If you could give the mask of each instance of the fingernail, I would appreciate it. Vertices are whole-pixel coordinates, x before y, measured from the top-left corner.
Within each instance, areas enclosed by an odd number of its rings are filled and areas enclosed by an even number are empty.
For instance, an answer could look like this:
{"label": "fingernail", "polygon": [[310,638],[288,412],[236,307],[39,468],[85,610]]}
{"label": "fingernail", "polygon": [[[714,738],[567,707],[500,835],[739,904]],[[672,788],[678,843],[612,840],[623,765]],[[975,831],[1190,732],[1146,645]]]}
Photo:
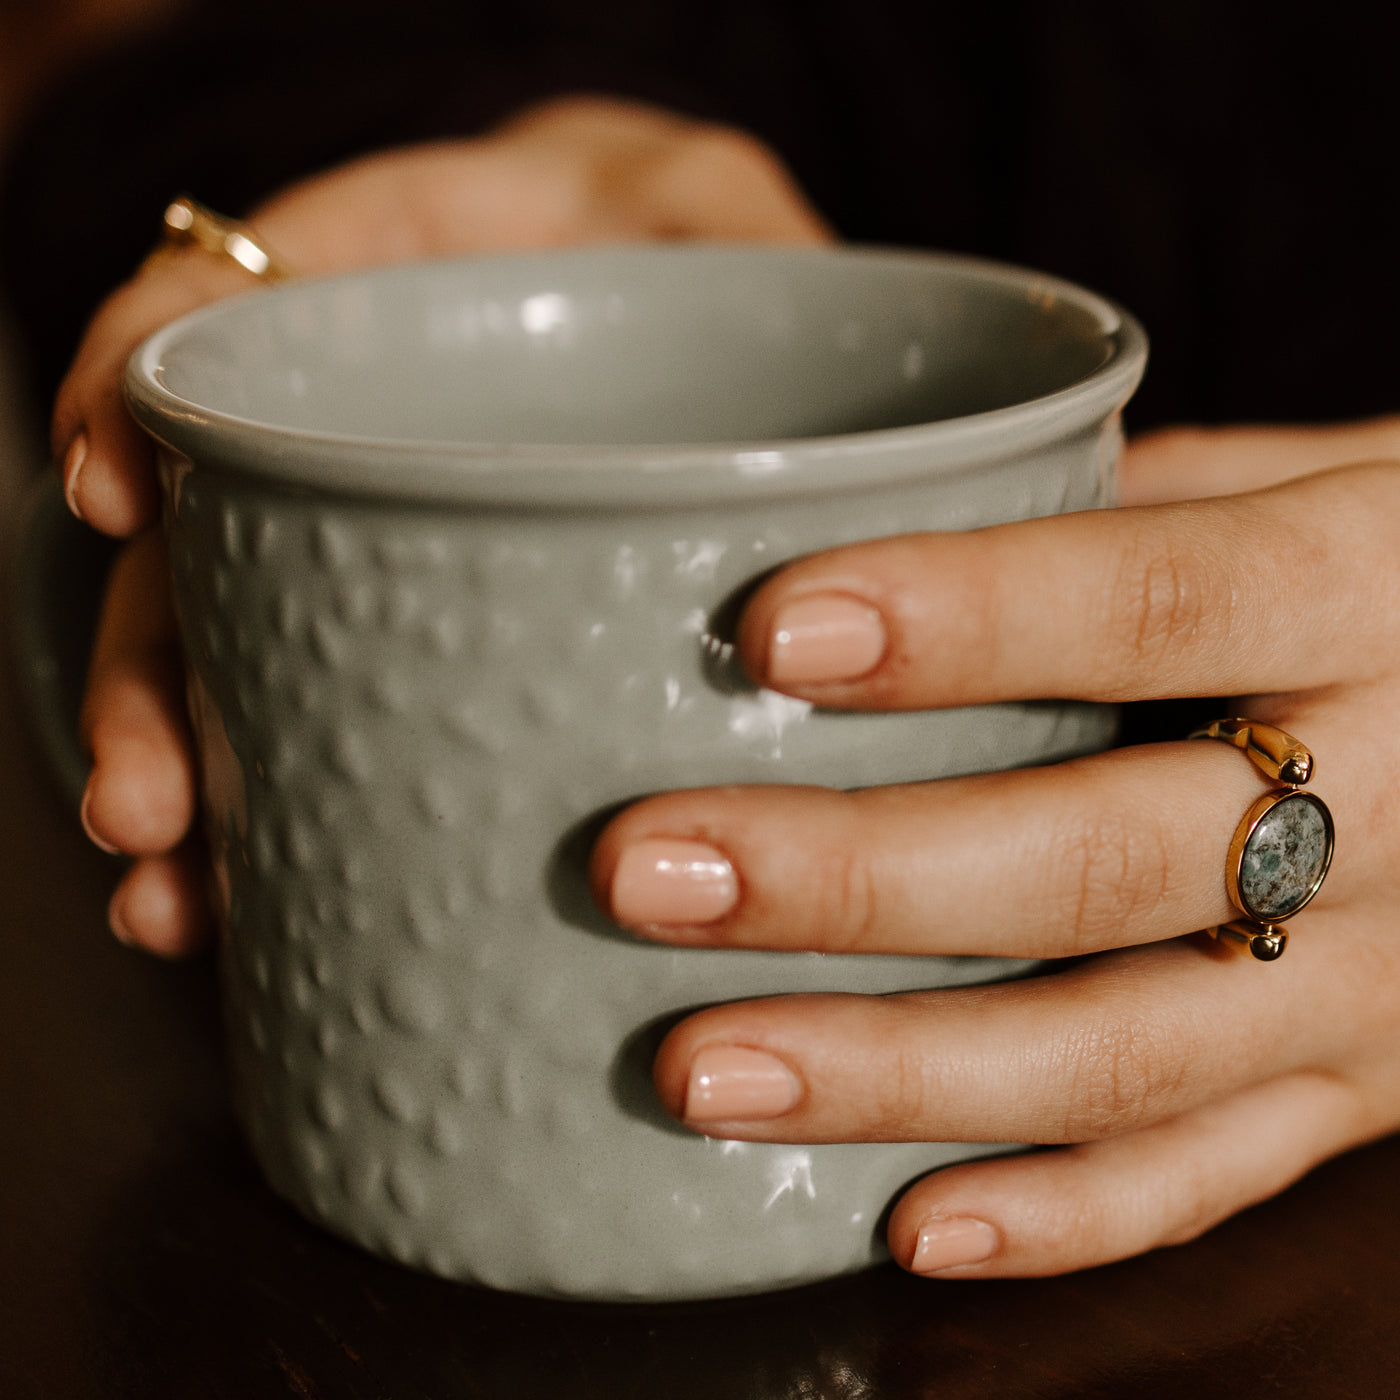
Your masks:
{"label": "fingernail", "polygon": [[758,1050],[734,1046],[713,1046],[702,1049],[694,1058],[689,1075],[683,1117],[693,1123],[771,1119],[791,1110],[803,1095],[801,1082],[788,1066],[774,1056]]}
{"label": "fingernail", "polygon": [[995,1253],[999,1246],[999,1236],[994,1227],[977,1219],[962,1217],[939,1217],[928,1221],[920,1228],[917,1245],[909,1266],[911,1272],[922,1275],[936,1274],[942,1271],[985,1261]]}
{"label": "fingernail", "polygon": [[106,840],[95,831],[91,823],[89,810],[91,798],[91,789],[90,784],[84,790],[79,813],[82,826],[89,840],[101,850],[110,855],[120,854],[119,848]]}
{"label": "fingernail", "polygon": [[767,681],[774,684],[805,684],[856,680],[872,671],[884,656],[887,640],[882,618],[876,610],[852,597],[835,593],[810,595],[781,606],[774,621],[769,648]]}
{"label": "fingernail", "polygon": [[77,518],[83,519],[84,515],[79,503],[78,486],[82,470],[88,451],[88,442],[85,432],[80,432],[73,440],[66,453],[62,470],[65,499],[70,510]]}
{"label": "fingernail", "polygon": [[645,839],[625,849],[614,872],[610,892],[612,912],[619,923],[634,927],[703,924],[715,921],[731,911],[738,899],[738,883],[733,868],[722,853],[705,843],[670,839]]}
{"label": "fingernail", "polygon": [[136,940],[128,925],[118,899],[114,898],[109,905],[108,918],[109,927],[114,937],[122,944],[128,946],[136,946]]}

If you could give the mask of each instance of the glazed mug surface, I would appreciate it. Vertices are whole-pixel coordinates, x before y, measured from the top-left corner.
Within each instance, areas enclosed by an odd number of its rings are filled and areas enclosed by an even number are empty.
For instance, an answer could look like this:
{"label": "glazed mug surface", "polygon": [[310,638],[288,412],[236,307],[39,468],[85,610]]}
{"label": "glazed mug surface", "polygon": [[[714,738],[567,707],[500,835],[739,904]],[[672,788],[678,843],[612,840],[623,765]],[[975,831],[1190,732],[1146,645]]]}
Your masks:
{"label": "glazed mug surface", "polygon": [[1081,703],[1010,704],[914,715],[829,713],[752,686],[736,668],[727,628],[745,588],[784,560],[849,541],[917,530],[960,529],[1110,504],[1123,409],[1147,354],[1141,328],[1112,303],[1047,276],[955,257],[891,251],[694,247],[600,249],[424,263],[282,286],[202,310],[162,330],[133,357],[127,381],[132,411],[159,443],[169,545],[221,909],[221,968],[236,1107],[271,1185],[315,1221],[379,1254],[453,1278],[528,1293],[600,1299],[678,1299],[754,1292],[856,1270],[883,1257],[879,1217],[905,1182],[941,1164],[998,1149],[972,1144],[765,1145],[705,1139],[667,1119],[650,1089],[649,1060],[664,1030],[689,1009],[716,1001],[794,991],[884,992],[985,981],[1030,970],[1006,960],[766,953],[662,948],[612,927],[589,900],[584,870],[591,836],[618,805],[664,788],[747,782],[818,783],[847,789],[1051,761],[1109,743],[1113,712]]}

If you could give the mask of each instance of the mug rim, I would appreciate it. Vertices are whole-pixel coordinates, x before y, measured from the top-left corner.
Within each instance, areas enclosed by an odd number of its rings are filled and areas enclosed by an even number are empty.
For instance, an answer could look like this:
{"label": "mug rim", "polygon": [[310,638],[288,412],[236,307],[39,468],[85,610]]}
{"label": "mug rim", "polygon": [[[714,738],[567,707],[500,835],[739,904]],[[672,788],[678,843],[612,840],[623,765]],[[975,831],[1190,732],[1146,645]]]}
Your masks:
{"label": "mug rim", "polygon": [[[409,500],[550,506],[702,504],[793,494],[868,490],[871,486],[945,475],[1040,447],[1102,422],[1126,403],[1145,371],[1149,341],[1139,321],[1121,305],[1066,279],[1025,267],[958,253],[851,244],[821,247],[746,244],[625,244],[437,258],[301,279],[214,302],[168,323],[140,345],[127,362],[124,393],[134,418],[160,445],[197,464],[298,489]],[[1057,391],[981,412],[912,424],[818,436],[695,443],[532,443],[415,440],[290,427],[209,408],[170,390],[162,380],[165,356],[183,335],[252,298],[280,297],[313,286],[349,285],[399,270],[471,265],[658,260],[705,262],[736,258],[747,262],[834,261],[939,267],[968,279],[1011,286],[1033,301],[1066,302],[1089,314],[1099,327],[1107,354],[1093,371]],[[853,457],[862,460],[859,474],[849,469]]]}

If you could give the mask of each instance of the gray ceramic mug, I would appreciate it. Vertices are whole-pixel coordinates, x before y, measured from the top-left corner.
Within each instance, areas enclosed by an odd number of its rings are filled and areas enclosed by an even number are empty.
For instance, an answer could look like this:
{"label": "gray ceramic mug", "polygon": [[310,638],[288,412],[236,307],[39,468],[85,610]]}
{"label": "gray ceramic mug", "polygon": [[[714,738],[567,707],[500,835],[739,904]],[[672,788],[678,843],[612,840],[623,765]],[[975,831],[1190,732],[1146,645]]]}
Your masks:
{"label": "gray ceramic mug", "polygon": [[222,895],[222,970],[237,1110],[271,1185],[314,1220],[379,1254],[456,1279],[530,1293],[604,1299],[673,1299],[754,1292],[856,1270],[882,1257],[880,1215],[904,1183],[935,1166],[991,1150],[971,1144],[766,1145],[707,1140],[667,1120],[650,1090],[649,1058],[666,1026],[701,1003],[788,991],[923,989],[1010,976],[1027,965],[986,959],[858,957],[667,949],[623,935],[592,907],[583,876],[589,841],[605,813],[655,790],[717,783],[804,782],[850,788],[1054,760],[1108,743],[1112,713],[1086,704],[1015,704],[927,714],[834,714],[753,688],[735,668],[725,627],[744,588],[784,560],[847,541],[923,529],[959,529],[1110,504],[1122,409],[1145,365],[1142,330],[1115,305],[1046,276],[947,256],[870,251],[691,247],[597,250],[422,264],[297,284],[211,307],[162,330],[132,360],[127,387],[134,414],[160,443],[167,525],[200,754],[206,822]]}

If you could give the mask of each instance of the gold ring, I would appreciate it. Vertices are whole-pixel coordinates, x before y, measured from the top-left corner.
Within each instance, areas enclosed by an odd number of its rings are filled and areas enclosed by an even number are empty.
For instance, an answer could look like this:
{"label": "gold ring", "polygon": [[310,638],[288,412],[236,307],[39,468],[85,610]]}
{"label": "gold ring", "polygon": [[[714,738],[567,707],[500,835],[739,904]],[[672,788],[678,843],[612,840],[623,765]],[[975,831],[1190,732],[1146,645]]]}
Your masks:
{"label": "gold ring", "polygon": [[163,235],[160,243],[143,266],[163,260],[173,252],[190,247],[196,247],[213,255],[229,258],[249,273],[265,281],[282,281],[293,275],[286,264],[273,253],[249,225],[221,216],[187,195],[181,195],[168,205],[163,214]]}
{"label": "gold ring", "polygon": [[1334,823],[1328,806],[1316,794],[1302,790],[1313,776],[1315,764],[1309,749],[1277,727],[1244,718],[1221,719],[1192,733],[1189,737],[1215,739],[1241,749],[1262,772],[1280,785],[1257,799],[1246,811],[1230,843],[1226,867],[1227,894],[1243,917],[1207,930],[1212,936],[1245,948],[1257,959],[1272,960],[1282,955],[1289,935],[1277,926],[1296,915],[1314,898],[1326,876],[1334,850]]}

